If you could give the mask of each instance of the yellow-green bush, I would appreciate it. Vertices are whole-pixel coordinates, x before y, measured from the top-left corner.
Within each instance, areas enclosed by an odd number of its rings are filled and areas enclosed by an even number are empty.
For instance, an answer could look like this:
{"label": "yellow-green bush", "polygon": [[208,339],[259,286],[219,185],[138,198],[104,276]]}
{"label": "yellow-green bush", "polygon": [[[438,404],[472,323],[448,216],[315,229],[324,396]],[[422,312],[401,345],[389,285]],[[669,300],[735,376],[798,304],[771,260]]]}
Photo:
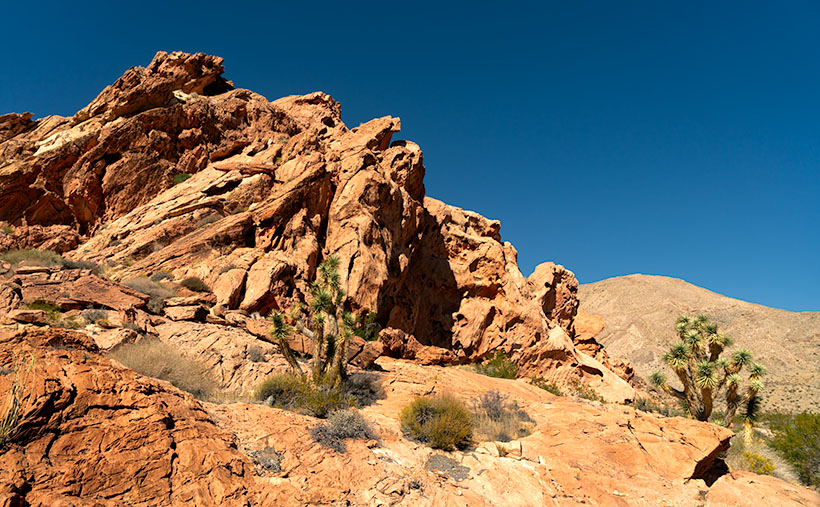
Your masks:
{"label": "yellow-green bush", "polygon": [[769,475],[773,475],[775,471],[774,463],[770,459],[750,451],[744,451],[741,455],[741,462],[744,469],[758,474]]}
{"label": "yellow-green bush", "polygon": [[473,434],[474,418],[463,402],[450,395],[444,394],[434,396],[418,397],[400,412],[400,420],[403,432],[408,437],[438,449],[449,450],[456,448],[465,448],[471,443]]}

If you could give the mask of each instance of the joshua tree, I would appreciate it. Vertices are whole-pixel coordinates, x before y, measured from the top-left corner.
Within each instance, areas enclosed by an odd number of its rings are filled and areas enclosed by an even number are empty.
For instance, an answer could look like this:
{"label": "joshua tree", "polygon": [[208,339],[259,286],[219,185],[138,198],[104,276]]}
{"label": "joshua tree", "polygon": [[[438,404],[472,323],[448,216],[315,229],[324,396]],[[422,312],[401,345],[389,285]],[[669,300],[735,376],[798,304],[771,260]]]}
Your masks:
{"label": "joshua tree", "polygon": [[[752,354],[749,350],[741,348],[732,353],[731,360],[719,358],[720,354],[733,342],[730,338],[720,333],[716,324],[711,322],[707,316],[701,315],[694,318],[682,316],[676,321],[676,328],[680,341],[672,346],[664,356],[664,360],[675,373],[683,386],[680,390],[669,385],[664,375],[657,370],[649,377],[652,383],[683,402],[688,408],[691,415],[701,421],[708,421],[713,411],[713,400],[719,397],[721,390],[725,391],[726,412],[723,421],[724,426],[730,426],[739,407],[743,405],[755,404],[759,391],[764,387],[761,378],[765,373],[765,368],[758,363],[752,363]],[[741,372],[745,367],[749,374],[747,387],[743,390]]]}
{"label": "joshua tree", "polygon": [[293,370],[301,376],[305,376],[288,344],[288,337],[296,330],[310,339],[313,344],[313,349],[310,372],[313,382],[334,385],[342,383],[347,377],[347,356],[350,339],[354,335],[365,336],[372,332],[374,325],[373,316],[364,311],[358,317],[342,308],[346,292],[340,287],[339,260],[334,256],[329,256],[318,266],[316,279],[310,289],[311,300],[305,316],[301,306],[297,304],[289,318],[279,313],[272,314],[269,318],[274,324],[270,335],[278,345]]}

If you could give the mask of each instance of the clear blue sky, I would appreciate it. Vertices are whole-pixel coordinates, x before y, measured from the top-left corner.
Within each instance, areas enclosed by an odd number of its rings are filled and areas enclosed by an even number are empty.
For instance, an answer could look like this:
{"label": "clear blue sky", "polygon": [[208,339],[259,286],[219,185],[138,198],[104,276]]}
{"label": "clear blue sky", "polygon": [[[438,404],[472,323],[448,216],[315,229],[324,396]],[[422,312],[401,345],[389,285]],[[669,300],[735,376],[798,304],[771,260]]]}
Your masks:
{"label": "clear blue sky", "polygon": [[228,80],[272,98],[322,89],[343,103],[343,120],[351,127],[371,118],[389,114],[402,117],[403,137],[420,143],[425,153],[428,195],[502,221],[502,237],[516,245],[525,277],[539,262],[551,260],[568,266],[583,283],[636,272],[675,276],[736,298],[797,311],[820,308],[820,2],[815,0],[780,2],[496,2],[492,4],[437,2],[270,2],[254,4],[204,1],[171,5],[164,2],[9,2],[4,7],[4,40],[0,58],[0,112],[31,110],[37,116],[74,113],[130,66],[147,64],[157,50],[203,51],[225,57]]}

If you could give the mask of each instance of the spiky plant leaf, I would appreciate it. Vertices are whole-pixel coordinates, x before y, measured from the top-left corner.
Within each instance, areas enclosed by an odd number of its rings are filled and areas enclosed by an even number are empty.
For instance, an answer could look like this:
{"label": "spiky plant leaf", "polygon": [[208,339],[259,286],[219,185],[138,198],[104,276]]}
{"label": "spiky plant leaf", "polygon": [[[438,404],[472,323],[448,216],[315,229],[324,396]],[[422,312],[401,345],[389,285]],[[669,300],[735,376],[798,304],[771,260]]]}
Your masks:
{"label": "spiky plant leaf", "polygon": [[735,365],[746,366],[750,364],[752,359],[752,353],[748,349],[742,348],[735,351],[732,356],[732,360]]}
{"label": "spiky plant leaf", "polygon": [[331,306],[331,294],[327,290],[323,289],[318,290],[314,291],[314,296],[311,302],[311,309],[314,314],[322,312],[328,312]]}
{"label": "spiky plant leaf", "polygon": [[759,396],[753,394],[747,401],[744,407],[744,412],[743,416],[745,421],[754,422],[758,417],[760,413],[761,404],[761,400]]}
{"label": "spiky plant leaf", "polygon": [[696,323],[701,324],[705,324],[709,322],[709,318],[707,315],[703,314],[698,314],[695,319]]}
{"label": "spiky plant leaf", "polygon": [[764,383],[759,379],[753,379],[750,383],[750,388],[752,392],[757,393],[761,391],[764,387]]}
{"label": "spiky plant leaf", "polygon": [[690,346],[695,346],[701,342],[702,338],[700,334],[695,330],[690,330],[686,332],[684,339]]}
{"label": "spiky plant leaf", "polygon": [[696,383],[701,387],[713,388],[717,386],[718,382],[718,378],[715,372],[715,363],[707,361],[702,361],[697,364],[696,375]]}
{"label": "spiky plant leaf", "polygon": [[735,388],[739,386],[742,381],[742,378],[737,374],[733,374],[728,376],[726,381],[728,386],[733,387]]}
{"label": "spiky plant leaf", "polygon": [[753,363],[749,368],[750,374],[750,378],[755,379],[762,377],[766,374],[766,368],[759,363]]}
{"label": "spiky plant leaf", "polygon": [[682,369],[688,364],[690,348],[685,342],[679,342],[671,347],[671,348],[663,357],[664,361],[671,367],[676,370]]}
{"label": "spiky plant leaf", "polygon": [[728,367],[729,363],[725,358],[721,358],[716,361],[715,362],[716,367],[720,369],[724,369],[724,370]]}
{"label": "spiky plant leaf", "polygon": [[344,300],[346,293],[340,288],[337,289],[335,300],[334,303],[337,306],[341,306]]}

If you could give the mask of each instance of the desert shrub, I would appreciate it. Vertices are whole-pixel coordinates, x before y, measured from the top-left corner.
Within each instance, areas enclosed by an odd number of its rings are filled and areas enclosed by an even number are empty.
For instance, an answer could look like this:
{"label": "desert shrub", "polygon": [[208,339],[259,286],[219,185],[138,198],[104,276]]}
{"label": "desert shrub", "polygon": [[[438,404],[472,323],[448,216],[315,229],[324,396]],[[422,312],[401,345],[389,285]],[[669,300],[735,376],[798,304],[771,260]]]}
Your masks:
{"label": "desert shrub", "polygon": [[76,316],[70,316],[65,318],[60,318],[53,322],[52,326],[57,328],[76,329],[83,327],[83,321]]}
{"label": "desert shrub", "polygon": [[572,395],[585,399],[602,403],[606,403],[605,399],[592,388],[586,384],[578,380],[574,380],[568,384]]}
{"label": "desert shrub", "polygon": [[25,411],[24,402],[26,392],[30,387],[28,381],[31,372],[34,366],[34,359],[32,355],[28,360],[19,355],[14,361],[11,373],[13,375],[10,387],[7,391],[3,404],[0,408],[0,450],[7,443],[17,437],[20,430],[19,417]]}
{"label": "desert shrub", "polygon": [[265,362],[265,355],[263,350],[258,346],[251,346],[248,350],[248,358],[253,362]]}
{"label": "desert shrub", "polygon": [[531,434],[534,427],[534,422],[526,412],[519,408],[515,401],[509,402],[506,396],[497,391],[493,390],[482,394],[474,401],[475,435],[480,440],[498,441],[505,442]]}
{"label": "desert shrub", "polygon": [[775,469],[772,460],[750,451],[744,451],[741,455],[741,459],[743,463],[743,469],[755,473],[765,475],[774,475],[774,471]]}
{"label": "desert shrub", "polygon": [[404,434],[410,438],[426,444],[433,448],[448,450],[467,447],[472,441],[474,420],[473,416],[463,402],[450,395],[444,394],[434,396],[418,397],[402,410],[399,417]]}
{"label": "desert shrub", "polygon": [[32,265],[48,267],[63,266],[66,261],[62,256],[54,252],[47,250],[26,249],[24,250],[11,250],[0,254],[0,260],[1,260],[13,265],[18,265],[22,263]]}
{"label": "desert shrub", "polygon": [[184,182],[188,180],[191,176],[190,174],[180,173],[173,175],[173,185],[176,185]]}
{"label": "desert shrub", "polygon": [[164,280],[172,280],[173,276],[172,272],[168,270],[159,270],[151,275],[150,280],[156,282],[160,282]]}
{"label": "desert shrub", "polygon": [[340,453],[346,452],[345,439],[375,439],[375,434],[368,423],[356,409],[344,409],[332,412],[325,423],[321,423],[311,428],[310,433],[314,440],[324,446],[332,449]]}
{"label": "desert shrub", "polygon": [[188,277],[179,282],[182,286],[190,290],[197,292],[207,292],[210,290],[208,286],[200,278],[196,277]]}
{"label": "desert shrub", "polygon": [[473,365],[477,372],[490,377],[512,379],[516,378],[518,371],[518,365],[507,357],[505,353],[500,350],[486,360],[479,364]]}
{"label": "desert shrub", "polygon": [[341,387],[324,384],[315,384],[295,375],[289,373],[272,375],[266,379],[258,386],[253,395],[255,399],[266,402],[272,406],[325,419],[330,412],[355,406],[356,402],[354,398],[343,391]]}
{"label": "desert shrub", "polygon": [[564,394],[556,384],[550,382],[546,379],[539,376],[535,376],[530,379],[530,383],[535,386],[547,391],[556,396],[563,396]]}
{"label": "desert shrub", "polygon": [[26,305],[27,308],[33,310],[40,310],[45,312],[47,316],[50,320],[54,320],[58,319],[63,310],[60,307],[46,301],[38,299],[34,301],[27,304]]}
{"label": "desert shrub", "polygon": [[651,399],[651,398],[642,397],[627,403],[633,408],[646,412],[658,413],[667,417],[681,416],[685,415],[679,407],[671,405],[665,402],[661,404]]}
{"label": "desert shrub", "polygon": [[213,213],[204,217],[198,221],[196,227],[201,228],[209,224],[214,223],[218,221],[223,217],[217,213]]}
{"label": "desert shrub", "polygon": [[229,264],[224,266],[218,270],[218,274],[223,274],[237,267],[233,264]]}
{"label": "desert shrub", "polygon": [[355,399],[357,407],[364,407],[372,404],[377,400],[385,398],[384,391],[376,375],[370,373],[358,372],[348,377],[343,387],[345,393]]}
{"label": "desert shrub", "polygon": [[76,261],[64,259],[63,266],[69,269],[86,269],[91,270],[94,274],[99,275],[101,272],[101,267],[97,263],[90,261]]}
{"label": "desert shrub", "polygon": [[181,390],[189,392],[197,398],[202,400],[211,398],[217,391],[216,383],[208,376],[206,368],[197,361],[182,356],[176,347],[154,338],[145,338],[137,342],[121,346],[111,353],[111,357],[131,369],[141,374],[167,381]]}
{"label": "desert shrub", "polygon": [[88,309],[83,312],[82,316],[86,323],[90,324],[94,324],[99,321],[103,320],[107,320],[107,312],[103,310],[97,309]]}
{"label": "desert shrub", "polygon": [[767,416],[767,421],[774,434],[768,444],[793,467],[799,479],[804,485],[816,487],[820,486],[820,413],[805,412],[798,414],[774,414]]}
{"label": "desert shrub", "polygon": [[123,281],[123,284],[150,297],[147,307],[149,311],[159,314],[164,306],[165,299],[172,296],[172,292],[161,284],[146,277],[138,277]]}
{"label": "desert shrub", "polygon": [[256,466],[258,471],[262,471],[262,470],[274,473],[278,473],[281,472],[281,462],[284,457],[283,453],[278,452],[272,447],[268,447],[262,448],[264,449],[249,452],[248,455]]}
{"label": "desert shrub", "polygon": [[4,226],[2,229],[2,233],[6,235],[12,235],[14,231],[13,227],[11,226]]}

